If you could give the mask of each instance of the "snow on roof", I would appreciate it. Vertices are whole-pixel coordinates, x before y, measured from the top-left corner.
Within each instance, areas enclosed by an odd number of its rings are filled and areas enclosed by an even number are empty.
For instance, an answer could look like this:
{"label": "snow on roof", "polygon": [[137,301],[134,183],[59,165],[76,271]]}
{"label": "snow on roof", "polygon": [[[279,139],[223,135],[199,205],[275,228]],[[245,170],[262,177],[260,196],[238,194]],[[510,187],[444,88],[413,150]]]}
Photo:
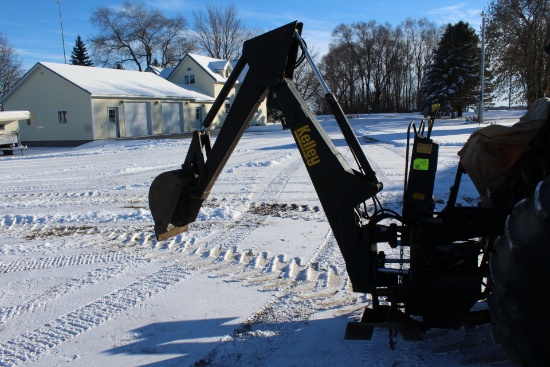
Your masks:
{"label": "snow on roof", "polygon": [[153,97],[157,98],[168,97],[174,97],[186,99],[205,101],[213,101],[212,97],[180,87],[152,73],[135,71],[82,66],[43,62],[37,64],[50,70],[94,96],[141,97]]}
{"label": "snow on roof", "polygon": [[219,70],[224,70],[230,61],[217,59],[205,56],[194,54],[189,53],[185,55],[190,57],[194,60],[206,71],[217,81],[221,82],[225,82],[226,78],[219,74],[218,73]]}
{"label": "snow on roof", "polygon": [[157,75],[158,75],[162,72],[163,68],[155,66],[149,65],[148,65],[147,69],[144,71],[148,72],[147,71],[155,73]]}
{"label": "snow on roof", "polygon": [[224,60],[220,60],[218,61],[211,61],[208,65],[210,69],[216,72],[224,70],[227,65],[228,62]]}
{"label": "snow on roof", "polygon": [[166,79],[168,78],[171,73],[172,73],[175,68],[176,67],[171,67],[167,68],[164,68],[158,75],[163,78]]}
{"label": "snow on roof", "polygon": [[151,72],[163,78],[164,79],[168,79],[169,76],[176,67],[169,67],[165,68],[153,66],[149,65],[145,71],[147,72]]}

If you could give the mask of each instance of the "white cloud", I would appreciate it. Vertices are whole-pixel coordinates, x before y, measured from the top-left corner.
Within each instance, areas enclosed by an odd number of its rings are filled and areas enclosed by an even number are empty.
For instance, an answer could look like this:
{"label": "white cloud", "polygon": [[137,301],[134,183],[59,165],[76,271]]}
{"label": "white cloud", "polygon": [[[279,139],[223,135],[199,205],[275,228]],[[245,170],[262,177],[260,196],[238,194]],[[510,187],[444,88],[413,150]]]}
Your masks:
{"label": "white cloud", "polygon": [[429,12],[428,13],[432,20],[440,24],[449,24],[447,23],[455,24],[461,21],[468,22],[473,28],[480,28],[482,19],[481,16],[483,9],[477,8],[469,8],[467,3],[457,3],[457,4],[449,6],[438,8]]}

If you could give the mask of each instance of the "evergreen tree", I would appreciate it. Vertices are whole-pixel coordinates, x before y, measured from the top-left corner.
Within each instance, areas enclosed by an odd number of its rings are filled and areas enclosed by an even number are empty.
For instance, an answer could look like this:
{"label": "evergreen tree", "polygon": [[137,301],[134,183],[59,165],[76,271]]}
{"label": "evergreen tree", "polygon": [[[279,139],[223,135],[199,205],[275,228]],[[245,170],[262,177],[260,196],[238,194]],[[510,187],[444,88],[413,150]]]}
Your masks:
{"label": "evergreen tree", "polygon": [[460,117],[466,106],[470,104],[474,104],[479,100],[480,84],[480,68],[481,53],[480,40],[474,29],[467,23],[461,21],[454,25],[448,24],[434,53],[433,61],[428,67],[422,85],[422,90],[425,96],[423,106],[424,113],[430,109],[432,104],[439,103],[441,111],[450,113],[453,117],[455,113]]}
{"label": "evergreen tree", "polygon": [[87,53],[86,47],[79,34],[76,40],[75,45],[71,54],[71,58],[70,60],[72,65],[93,66],[93,63]]}

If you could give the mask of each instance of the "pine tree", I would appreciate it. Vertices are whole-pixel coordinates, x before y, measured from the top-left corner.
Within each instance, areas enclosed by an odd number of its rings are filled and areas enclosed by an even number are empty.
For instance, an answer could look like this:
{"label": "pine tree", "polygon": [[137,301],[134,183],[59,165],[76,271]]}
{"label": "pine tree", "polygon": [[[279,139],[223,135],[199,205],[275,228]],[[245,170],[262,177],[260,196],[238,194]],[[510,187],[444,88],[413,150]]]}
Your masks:
{"label": "pine tree", "polygon": [[70,60],[72,65],[93,66],[93,63],[87,53],[86,47],[79,34],[76,40],[75,45],[71,54],[71,58]]}
{"label": "pine tree", "polygon": [[422,90],[425,96],[423,106],[424,112],[429,111],[432,104],[439,103],[442,112],[450,112],[453,117],[455,113],[460,117],[466,106],[470,104],[475,104],[479,98],[480,86],[480,68],[481,51],[479,38],[474,29],[467,23],[461,21],[454,25],[449,24],[444,33],[434,54],[433,62],[429,65],[422,84]]}

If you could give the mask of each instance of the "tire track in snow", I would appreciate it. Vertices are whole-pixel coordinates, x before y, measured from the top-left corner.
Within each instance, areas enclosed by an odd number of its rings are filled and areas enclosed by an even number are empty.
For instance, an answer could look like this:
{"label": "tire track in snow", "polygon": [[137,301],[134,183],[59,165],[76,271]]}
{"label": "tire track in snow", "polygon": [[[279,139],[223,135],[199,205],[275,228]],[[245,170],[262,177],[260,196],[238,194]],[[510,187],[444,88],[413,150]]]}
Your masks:
{"label": "tire track in snow", "polygon": [[281,193],[291,177],[293,173],[294,173],[304,164],[300,155],[296,157],[292,157],[293,161],[274,178],[269,184],[261,196],[262,201],[273,202],[280,197]]}
{"label": "tire track in snow", "polygon": [[112,292],[33,330],[0,343],[0,366],[5,367],[17,366],[25,362],[37,360],[42,354],[68,340],[109,320],[122,314],[128,310],[135,307],[151,297],[188,278],[193,272],[186,264],[176,264],[165,267],[154,273],[144,277],[126,287]]}
{"label": "tire track in snow", "polygon": [[[227,248],[237,244],[243,240],[265,221],[265,216],[260,217],[254,213],[247,211],[233,224],[210,239],[204,244],[209,245],[216,245],[221,244]],[[272,202],[276,201],[294,172],[302,165],[302,159],[293,158],[293,161],[284,169],[275,176],[267,185],[263,192],[258,195],[257,201],[268,202]]]}
{"label": "tire track in snow", "polygon": [[138,192],[132,193],[126,188],[122,191],[89,191],[62,193],[40,193],[26,194],[0,195],[0,207],[4,212],[15,209],[30,208],[34,209],[41,208],[64,208],[68,207],[75,208],[103,207],[120,205],[120,207],[131,206],[143,208],[147,208],[147,202],[143,195]]}
{"label": "tire track in snow", "polygon": [[[214,262],[222,252],[221,248],[234,248],[264,221],[255,214],[245,213],[238,222],[227,230],[214,236],[208,243],[222,244],[218,247],[204,249],[200,246],[189,246],[184,251],[201,258],[201,262],[194,261],[189,264],[170,265],[126,287],[112,292],[96,300],[33,330],[14,337],[0,344],[0,366],[16,366],[27,361],[37,360],[49,350],[103,323],[112,318],[120,315],[170,286],[186,279],[197,271],[214,271],[217,267]],[[35,260],[22,260],[0,265],[0,272],[24,271],[64,266],[71,266],[124,259],[127,255],[114,252],[106,255],[96,254],[65,256]],[[295,160],[275,177],[259,197],[275,201],[292,174],[301,165],[301,160]],[[245,259],[250,253],[246,252],[235,256],[221,255],[228,260],[234,260],[238,257]],[[181,259],[182,261],[193,260],[192,256]]]}
{"label": "tire track in snow", "polygon": [[[368,148],[374,144],[368,144],[364,150],[367,157],[374,171],[376,172],[378,180],[384,183],[384,190],[391,189],[398,189],[402,190],[405,170],[405,147],[399,148],[387,143],[375,143],[375,149],[370,149]],[[401,162],[401,164],[392,164],[392,162]]]}
{"label": "tire track in snow", "polygon": [[[279,291],[276,297],[253,315],[240,327],[234,330],[233,336],[224,337],[224,342],[210,352],[207,358],[197,361],[194,365],[214,366],[237,365],[241,364],[261,366],[263,360],[267,358],[285,343],[291,339],[297,328],[296,324],[306,324],[311,317],[317,312],[330,309],[339,309],[347,307],[357,308],[354,301],[343,258],[333,235],[330,231],[325,240],[319,247],[308,262],[302,265],[293,259],[281,267],[279,275],[276,279],[260,278],[267,288],[278,283]],[[248,275],[243,278],[252,283],[258,278]],[[382,173],[379,178],[386,177],[389,173],[378,168]],[[274,258],[264,261],[268,264],[278,258]],[[277,194],[274,190],[272,200],[276,199]],[[271,335],[277,335],[277,338],[265,338]],[[349,157],[350,151],[346,150],[345,155]],[[391,154],[397,153],[390,149]]]}
{"label": "tire track in snow", "polygon": [[[346,293],[349,287],[347,276],[341,255],[333,235],[330,231],[324,241],[307,263],[303,265],[304,270],[295,275],[289,285],[282,288],[274,298],[254,314],[241,326],[234,330],[233,335],[224,337],[222,343],[212,350],[207,357],[196,362],[194,366],[219,366],[238,365],[259,366],[275,352],[286,342],[290,341],[297,328],[297,324],[306,324],[312,315],[319,311],[341,307],[349,302],[349,298],[342,297],[334,298],[335,293],[342,292]],[[316,275],[312,276],[311,271],[317,271]],[[277,338],[265,337],[277,335]]]}
{"label": "tire track in snow", "polygon": [[113,264],[107,267],[102,267],[94,269],[78,277],[74,277],[63,283],[52,287],[39,296],[22,304],[15,305],[8,307],[0,307],[0,324],[4,324],[9,320],[13,318],[18,317],[50,302],[59,297],[73,293],[84,288],[107,280],[121,275],[127,273],[130,269],[141,266],[149,262],[149,260],[143,261],[143,259],[136,258],[136,259]]}
{"label": "tire track in snow", "polygon": [[39,270],[53,268],[58,268],[72,266],[86,265],[113,262],[122,262],[135,261],[140,259],[145,260],[133,254],[126,254],[113,251],[106,253],[81,254],[29,260],[20,260],[9,262],[0,262],[0,273],[6,273],[26,271]]}

